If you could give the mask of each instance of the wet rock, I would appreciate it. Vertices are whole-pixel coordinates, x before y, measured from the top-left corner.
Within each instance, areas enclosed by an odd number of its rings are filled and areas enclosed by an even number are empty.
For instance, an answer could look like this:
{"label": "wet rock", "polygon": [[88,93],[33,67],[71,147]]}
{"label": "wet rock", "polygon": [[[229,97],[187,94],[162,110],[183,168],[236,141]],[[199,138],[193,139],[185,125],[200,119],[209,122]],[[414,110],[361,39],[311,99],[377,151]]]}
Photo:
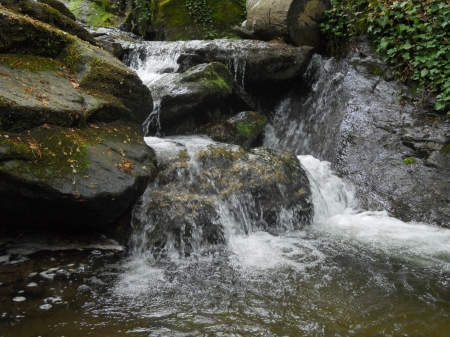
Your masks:
{"label": "wet rock", "polygon": [[133,214],[133,226],[136,234],[132,237],[134,248],[143,252],[149,250],[156,254],[163,253],[175,249],[186,255],[203,247],[226,242],[229,231],[249,233],[253,230],[265,230],[275,234],[288,229],[299,228],[310,222],[313,211],[308,178],[296,157],[289,152],[258,148],[247,150],[239,146],[216,143],[208,139],[196,137],[176,137],[168,139],[147,138],[148,144],[154,148],[157,154],[160,171],[154,184],[150,185],[135,208]]}
{"label": "wet rock", "polygon": [[[315,56],[305,76],[309,91],[303,87],[295,90],[281,106],[279,116],[274,118],[278,135],[292,135],[278,145],[294,150],[298,154],[309,153],[323,160],[331,161],[335,169],[345,178],[354,183],[364,207],[388,210],[392,215],[405,221],[422,221],[450,227],[450,191],[447,186],[450,179],[449,162],[450,127],[444,117],[415,106],[411,88],[390,80],[386,73],[386,66],[382,60],[371,52],[369,45],[364,41],[360,41],[355,53],[350,54],[346,60],[325,59]],[[287,111],[289,116],[281,114],[281,110]]]}
{"label": "wet rock", "polygon": [[102,47],[109,52],[119,59],[122,57],[123,53],[124,52],[121,44],[117,42],[116,41],[115,39],[109,36],[105,35],[102,35],[95,38],[101,43]]}
{"label": "wet rock", "polygon": [[251,111],[246,111],[214,123],[209,123],[198,128],[195,133],[200,134],[207,134],[212,139],[216,141],[248,147],[254,142],[256,138],[263,130],[267,123],[267,118],[255,112]]}
{"label": "wet rock", "polygon": [[183,73],[191,68],[200,64],[209,63],[207,60],[200,56],[196,54],[182,54],[178,57],[177,62],[178,65],[179,63],[179,68],[177,69],[177,73]]}
{"label": "wet rock", "polygon": [[232,32],[241,38],[243,39],[258,40],[260,39],[256,34],[251,31],[248,30],[243,27],[238,27],[234,26]]}
{"label": "wet rock", "polygon": [[94,125],[83,130],[49,126],[32,129],[22,133],[9,133],[9,139],[0,138],[0,144],[8,149],[0,160],[0,209],[2,213],[2,226],[11,226],[29,228],[44,228],[59,229],[62,223],[65,231],[107,226],[115,222],[133,203],[143,192],[146,186],[155,173],[153,152],[141,141],[141,130],[138,124],[117,122],[107,125]]}
{"label": "wet rock", "polygon": [[[131,44],[126,41],[122,40],[124,49],[130,50],[127,54],[127,64],[140,64],[147,61],[161,60],[161,55],[179,55],[184,54],[197,55],[209,62],[222,62],[233,75],[236,81],[241,87],[256,86],[273,86],[273,82],[279,83],[291,81],[297,79],[303,75],[313,54],[312,46],[296,47],[277,41],[268,42],[232,39],[225,40],[201,41],[185,41],[171,42],[149,41],[143,44]],[[170,57],[166,57],[167,61],[170,62]],[[184,72],[184,68],[178,72]]]}
{"label": "wet rock", "polygon": [[180,131],[173,131],[179,129],[179,125],[186,125],[186,119],[193,121],[191,130],[182,129],[187,133],[191,133],[195,130],[195,126],[201,125],[209,122],[207,112],[210,109],[219,108],[227,113],[231,110],[239,111],[246,110],[254,110],[254,105],[251,99],[235,82],[231,74],[223,64],[220,63],[198,64],[182,74],[171,74],[151,86],[153,98],[157,101],[156,108],[144,123],[148,129],[150,134],[161,132],[168,135],[181,132]]}
{"label": "wet rock", "polygon": [[[294,47],[278,41],[268,42],[245,40],[223,40],[206,43],[187,45],[186,52],[199,54],[210,61],[220,62],[229,66],[236,76],[243,77],[240,82],[251,84],[270,81],[284,81],[291,80],[302,75],[306,69],[312,55],[312,48],[307,46],[301,47]],[[236,74],[241,71],[243,74]]]}

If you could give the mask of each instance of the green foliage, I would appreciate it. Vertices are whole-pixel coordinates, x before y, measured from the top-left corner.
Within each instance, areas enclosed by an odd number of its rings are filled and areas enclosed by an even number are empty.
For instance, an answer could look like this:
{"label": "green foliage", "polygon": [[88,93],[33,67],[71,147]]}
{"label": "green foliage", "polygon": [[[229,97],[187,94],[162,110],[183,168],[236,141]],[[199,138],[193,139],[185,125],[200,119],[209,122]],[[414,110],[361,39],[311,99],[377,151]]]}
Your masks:
{"label": "green foliage", "polygon": [[194,20],[197,23],[203,26],[206,34],[206,37],[212,39],[216,36],[216,32],[212,28],[213,23],[212,16],[212,11],[206,2],[206,0],[186,0],[186,7],[190,15]]}
{"label": "green foliage", "polygon": [[406,164],[413,164],[415,161],[414,157],[410,156],[411,157],[407,157],[403,159],[403,162]]}
{"label": "green foliage", "polygon": [[247,15],[246,6],[246,0],[236,0],[236,2],[240,5],[242,9],[242,13],[241,15],[243,19],[246,19]]}
{"label": "green foliage", "polygon": [[151,22],[155,6],[155,5],[154,1],[150,0],[134,0],[134,6],[136,10],[138,10],[139,15],[138,17],[138,21],[139,23],[144,22]]}
{"label": "green foliage", "polygon": [[[332,51],[336,51],[337,47],[353,36],[368,32],[374,36],[377,52],[383,55],[390,64],[392,70],[397,79],[404,81],[411,79],[417,83],[424,97],[428,96],[432,93],[436,93],[436,110],[442,110],[450,106],[450,7],[445,0],[425,0],[405,1],[401,2],[392,0],[381,1],[375,0],[344,0],[340,2],[333,2],[333,8],[325,13],[326,19],[322,26],[322,30],[329,38]],[[363,23],[368,21],[368,25]]]}

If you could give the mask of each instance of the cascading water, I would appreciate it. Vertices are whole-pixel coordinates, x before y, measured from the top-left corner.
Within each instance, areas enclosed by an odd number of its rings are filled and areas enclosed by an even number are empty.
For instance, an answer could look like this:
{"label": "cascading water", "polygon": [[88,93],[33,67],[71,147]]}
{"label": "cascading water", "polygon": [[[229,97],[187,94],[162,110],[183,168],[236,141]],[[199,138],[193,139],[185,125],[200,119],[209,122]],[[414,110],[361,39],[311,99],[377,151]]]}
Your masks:
{"label": "cascading water", "polygon": [[[22,284],[15,290],[20,295],[23,289],[41,289],[47,302],[59,295],[62,301],[47,312],[37,308],[43,305],[39,291],[34,293],[37,305],[29,298],[30,308],[23,307],[8,321],[10,308],[5,308],[0,320],[0,335],[9,336],[57,335],[76,336],[96,335],[111,336],[330,336],[445,336],[450,327],[450,299],[448,289],[450,282],[450,230],[419,223],[405,223],[382,212],[361,210],[352,187],[333,173],[328,162],[319,160],[307,154],[308,148],[317,157],[327,157],[326,147],[316,143],[313,130],[307,123],[290,128],[297,102],[311,99],[290,96],[280,102],[273,125],[267,129],[265,145],[297,151],[298,158],[308,172],[315,210],[312,224],[302,228],[291,222],[292,217],[289,211],[279,213],[279,231],[269,233],[264,226],[256,226],[254,201],[244,193],[224,200],[218,195],[200,196],[187,201],[203,203],[205,210],[218,215],[226,230],[222,243],[202,248],[201,231],[198,227],[187,241],[171,236],[166,245],[166,257],[154,260],[153,254],[146,254],[148,238],[144,232],[156,224],[147,221],[148,211],[156,208],[149,201],[149,195],[165,191],[163,181],[156,181],[137,207],[133,220],[141,223],[132,236],[133,249],[129,257],[120,259],[95,251],[75,261],[75,254],[53,256],[42,253],[40,263],[33,264],[37,257],[30,257],[30,274],[24,274]],[[198,177],[207,174],[198,159],[201,152],[216,144],[206,137],[151,138],[145,139],[158,153],[162,163],[160,169],[168,169],[174,156],[184,155],[185,161],[177,170],[169,170],[180,200],[185,197],[184,189],[192,189],[196,184],[208,182],[208,190],[215,191],[214,181],[202,180]],[[332,90],[339,90],[339,79],[328,78],[326,73],[318,80],[328,85],[329,93],[317,87],[314,94],[321,95],[320,102],[310,101],[311,112],[326,109],[328,104],[336,105]],[[39,274],[52,274],[57,282],[38,283]],[[0,280],[0,296],[12,291],[7,280]],[[309,141],[299,140],[296,128],[302,129]],[[186,242],[191,244],[191,255],[179,254],[180,249],[186,253]],[[186,214],[186,225],[197,215]],[[216,206],[207,208],[209,200]],[[50,268],[51,263],[58,263],[58,267]],[[159,63],[155,67],[168,67]],[[15,272],[12,265],[8,273]],[[166,201],[162,197],[160,207]]]}

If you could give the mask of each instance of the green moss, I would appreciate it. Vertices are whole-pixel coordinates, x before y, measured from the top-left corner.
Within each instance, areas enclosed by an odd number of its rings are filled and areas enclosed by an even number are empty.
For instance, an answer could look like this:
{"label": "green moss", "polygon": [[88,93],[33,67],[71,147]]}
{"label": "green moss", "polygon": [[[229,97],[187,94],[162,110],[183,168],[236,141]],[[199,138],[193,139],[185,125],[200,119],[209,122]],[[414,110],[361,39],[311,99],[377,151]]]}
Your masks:
{"label": "green moss", "polygon": [[[89,2],[81,0],[77,0],[69,2],[69,9],[78,17],[87,16],[86,21],[87,24],[92,27],[99,27],[112,26],[117,24],[117,20],[115,16],[111,12],[111,8],[108,1],[95,1]],[[89,5],[86,13],[85,7]]]}
{"label": "green moss", "polygon": [[445,154],[449,154],[450,152],[450,144],[449,144],[442,146],[442,147],[440,151],[441,151],[441,153]]}
{"label": "green moss", "polygon": [[56,71],[61,69],[63,65],[61,62],[48,58],[30,55],[12,54],[2,54],[0,57],[0,64],[4,64],[11,68],[19,69],[36,72],[39,71]]}
{"label": "green moss", "polygon": [[74,41],[73,43],[69,44],[59,56],[58,59],[60,59],[63,64],[68,68],[70,72],[75,73],[79,64],[81,61],[82,56],[79,50],[78,50],[76,42]]}
{"label": "green moss", "polygon": [[28,54],[56,58],[68,45],[74,41],[74,38],[58,29],[51,26],[25,16],[18,15],[0,8],[0,24],[2,32],[8,32],[0,42],[0,53],[19,54]]}
{"label": "green moss", "polygon": [[250,123],[239,122],[238,124],[237,122],[236,128],[238,132],[246,137],[251,137],[253,134],[255,127],[255,125]]}
{"label": "green moss", "polygon": [[25,133],[10,133],[8,139],[0,138],[0,145],[11,147],[6,157],[0,158],[2,161],[11,160],[15,160],[16,164],[13,168],[5,165],[0,162],[0,170],[7,171],[11,174],[41,180],[57,179],[69,176],[70,177],[76,174],[81,175],[85,175],[90,164],[88,153],[88,148],[97,146],[105,140],[112,140],[120,143],[127,142],[141,142],[140,138],[137,134],[133,133],[129,127],[123,126],[119,123],[113,123],[108,126],[85,130],[81,129],[71,129],[58,127],[44,128],[36,128]]}
{"label": "green moss", "polygon": [[415,161],[414,157],[410,156],[412,157],[407,157],[403,159],[403,162],[406,164],[413,164]]}

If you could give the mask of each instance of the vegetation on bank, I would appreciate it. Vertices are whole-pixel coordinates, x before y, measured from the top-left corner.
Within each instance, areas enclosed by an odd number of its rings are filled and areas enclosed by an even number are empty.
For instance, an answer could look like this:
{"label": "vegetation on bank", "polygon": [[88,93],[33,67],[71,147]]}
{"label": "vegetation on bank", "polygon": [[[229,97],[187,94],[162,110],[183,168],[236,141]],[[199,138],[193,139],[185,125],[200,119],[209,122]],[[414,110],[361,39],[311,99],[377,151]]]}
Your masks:
{"label": "vegetation on bank", "polygon": [[443,111],[450,108],[450,5],[448,0],[418,0],[400,1],[388,0],[384,1],[374,0],[343,0],[341,1],[334,1],[331,9],[325,12],[326,19],[321,25],[323,33],[327,36],[332,53],[338,53],[341,46],[350,41],[352,37],[364,34],[369,34],[373,36],[376,49],[390,64],[393,75],[401,81],[414,80],[418,85],[419,104],[433,94],[437,95],[435,109]]}
{"label": "vegetation on bank", "polygon": [[246,0],[224,0],[220,1],[212,0],[133,0],[133,5],[138,14],[138,22],[147,24],[157,31],[161,29],[160,25],[165,26],[178,27],[178,32],[172,36],[170,35],[164,37],[167,39],[173,39],[185,40],[195,38],[209,38],[224,37],[234,25],[239,25],[246,17]]}

